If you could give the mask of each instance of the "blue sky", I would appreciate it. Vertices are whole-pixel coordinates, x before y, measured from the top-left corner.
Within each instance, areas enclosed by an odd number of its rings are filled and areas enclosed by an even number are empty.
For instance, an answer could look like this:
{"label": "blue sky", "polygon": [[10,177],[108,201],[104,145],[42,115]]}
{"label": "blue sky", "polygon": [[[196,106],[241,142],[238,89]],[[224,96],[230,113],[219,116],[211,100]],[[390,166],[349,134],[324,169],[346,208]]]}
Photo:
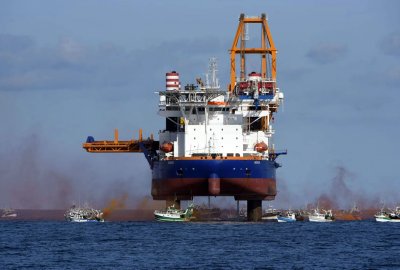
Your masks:
{"label": "blue sky", "polygon": [[[275,148],[288,149],[288,155],[278,158],[283,167],[278,170],[278,197],[275,203],[292,207],[314,201],[323,193],[337,195],[343,207],[361,197],[377,202],[397,203],[400,187],[399,177],[400,99],[400,2],[394,1],[245,1],[203,1],[189,4],[185,1],[10,1],[0,0],[0,138],[2,145],[0,152],[0,205],[28,208],[54,208],[67,206],[74,200],[87,200],[100,206],[108,199],[129,191],[130,204],[150,193],[150,170],[141,154],[95,155],[85,153],[80,146],[88,134],[100,139],[112,138],[114,128],[120,129],[120,139],[130,139],[141,127],[147,135],[163,128],[163,120],[157,116],[157,96],[153,93],[164,88],[166,71],[179,70],[183,83],[194,83],[194,78],[205,74],[209,57],[218,57],[220,83],[227,86],[229,75],[229,50],[236,30],[240,12],[251,16],[266,13],[278,53],[278,85],[285,94],[285,104],[276,117]],[[339,194],[338,177],[352,195]]]}

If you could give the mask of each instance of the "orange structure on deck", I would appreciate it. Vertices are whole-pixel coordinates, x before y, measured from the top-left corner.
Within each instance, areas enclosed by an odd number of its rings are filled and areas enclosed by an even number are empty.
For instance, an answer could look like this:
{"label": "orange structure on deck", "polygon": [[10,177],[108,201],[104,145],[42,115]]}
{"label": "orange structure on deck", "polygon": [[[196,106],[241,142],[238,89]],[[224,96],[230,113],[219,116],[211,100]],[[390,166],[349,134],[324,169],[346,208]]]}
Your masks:
{"label": "orange structure on deck", "polygon": [[113,141],[106,140],[102,141],[95,141],[94,138],[89,136],[86,142],[87,143],[83,143],[83,147],[87,152],[98,153],[113,153],[136,152],[144,152],[145,150],[150,151],[154,149],[158,149],[159,145],[158,141],[154,141],[152,134],[149,138],[143,140],[142,133],[142,129],[139,130],[139,140],[119,141],[118,138],[118,131],[119,130],[115,129],[114,137]]}

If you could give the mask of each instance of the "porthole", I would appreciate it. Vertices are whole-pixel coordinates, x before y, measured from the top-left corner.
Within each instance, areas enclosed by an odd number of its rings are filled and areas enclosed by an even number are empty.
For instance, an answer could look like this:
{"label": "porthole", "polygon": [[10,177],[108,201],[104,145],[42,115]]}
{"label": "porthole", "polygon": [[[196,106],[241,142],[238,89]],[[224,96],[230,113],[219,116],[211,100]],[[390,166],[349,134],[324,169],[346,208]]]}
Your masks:
{"label": "porthole", "polygon": [[247,176],[250,176],[251,174],[251,170],[247,168],[246,168],[245,172]]}
{"label": "porthole", "polygon": [[182,176],[183,174],[183,169],[181,168],[177,170],[176,173],[178,176]]}

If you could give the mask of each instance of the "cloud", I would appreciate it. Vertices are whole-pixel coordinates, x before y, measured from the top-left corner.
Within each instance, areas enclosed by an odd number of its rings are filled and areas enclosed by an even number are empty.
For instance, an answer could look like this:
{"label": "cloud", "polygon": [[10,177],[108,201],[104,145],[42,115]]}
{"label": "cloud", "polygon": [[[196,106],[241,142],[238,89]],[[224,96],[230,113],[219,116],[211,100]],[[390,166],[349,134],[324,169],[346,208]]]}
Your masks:
{"label": "cloud", "polygon": [[83,57],[85,53],[85,49],[82,45],[75,41],[69,38],[64,38],[62,39],[61,39],[58,46],[60,54],[60,55],[65,61],[74,63],[75,62],[79,62]]}
{"label": "cloud", "polygon": [[[354,70],[350,78],[352,82],[360,87],[364,87],[363,90],[364,96],[367,94],[371,95],[376,96],[376,89],[383,86],[387,89],[394,89],[397,94],[398,87],[400,83],[400,65],[393,65],[385,67],[380,66],[377,68],[372,65],[365,65],[365,69]],[[384,104],[380,105],[384,107]],[[377,106],[378,104],[374,105]]]}
{"label": "cloud", "polygon": [[399,56],[400,56],[400,32],[395,32],[397,33],[392,33],[388,35],[380,42],[379,46],[383,51],[386,55]]}
{"label": "cloud", "polygon": [[36,45],[31,38],[25,36],[7,35],[0,35],[0,90],[9,91],[46,89],[83,89],[94,88],[94,89],[123,87],[140,89],[145,87],[149,87],[149,83],[156,80],[155,76],[162,81],[164,72],[173,69],[183,70],[194,78],[199,73],[199,65],[203,65],[205,73],[208,58],[215,55],[215,52],[224,53],[223,44],[216,38],[192,39],[178,40],[156,44],[142,49],[127,50],[109,43],[96,46],[86,46],[79,42],[70,38],[61,38],[57,45],[49,48],[41,48]]}
{"label": "cloud", "polygon": [[324,44],[321,44],[314,47],[310,49],[306,55],[309,58],[313,61],[319,64],[325,64],[333,62],[340,58],[343,54],[347,52],[347,50],[346,46],[339,44],[328,43]]}
{"label": "cloud", "polygon": [[0,53],[9,52],[15,52],[15,53],[23,51],[30,48],[34,45],[34,43],[33,39],[28,36],[19,36],[8,34],[0,34]]}
{"label": "cloud", "polygon": [[396,86],[398,86],[400,83],[400,66],[396,67],[394,67],[390,68],[387,72],[387,75],[389,82]]}
{"label": "cloud", "polygon": [[287,68],[282,68],[282,70],[280,72],[280,78],[282,78],[286,81],[292,81],[296,82],[303,79],[306,76],[312,72],[312,69],[305,67],[285,67]]}

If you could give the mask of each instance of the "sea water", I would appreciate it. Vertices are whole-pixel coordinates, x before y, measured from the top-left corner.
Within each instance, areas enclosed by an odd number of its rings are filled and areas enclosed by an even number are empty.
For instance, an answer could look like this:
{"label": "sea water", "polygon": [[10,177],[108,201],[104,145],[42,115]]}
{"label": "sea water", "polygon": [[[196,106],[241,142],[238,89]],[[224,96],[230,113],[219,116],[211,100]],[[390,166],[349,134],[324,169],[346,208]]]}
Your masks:
{"label": "sea water", "polygon": [[380,223],[373,221],[365,221],[318,223],[303,222],[287,223],[208,222],[174,223],[152,222],[126,222],[78,223],[32,221],[0,221],[0,269],[400,269],[400,223]]}

